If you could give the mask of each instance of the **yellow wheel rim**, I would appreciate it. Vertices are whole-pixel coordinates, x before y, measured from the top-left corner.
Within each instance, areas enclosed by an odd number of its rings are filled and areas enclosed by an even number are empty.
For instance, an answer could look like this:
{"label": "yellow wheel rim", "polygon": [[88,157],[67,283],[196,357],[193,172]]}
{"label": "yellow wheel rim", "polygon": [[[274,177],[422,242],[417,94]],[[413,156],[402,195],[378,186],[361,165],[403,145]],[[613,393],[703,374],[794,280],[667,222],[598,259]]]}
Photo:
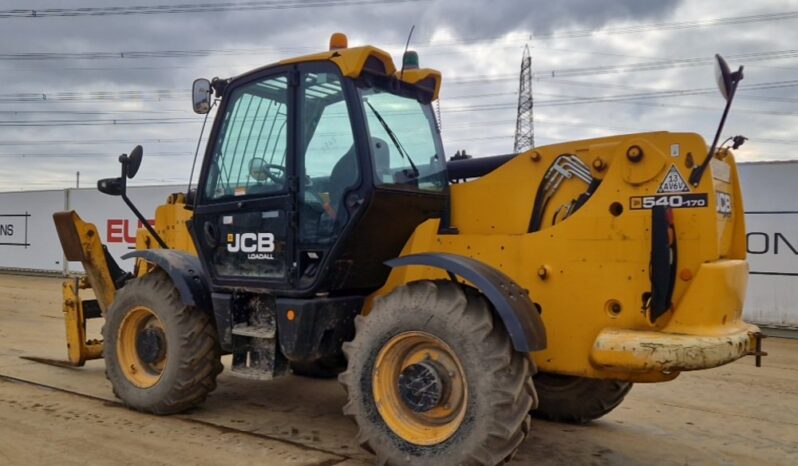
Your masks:
{"label": "yellow wheel rim", "polygon": [[[400,334],[388,341],[378,353],[372,376],[373,394],[377,408],[383,420],[396,435],[410,443],[423,446],[436,445],[450,438],[461,426],[466,413],[468,400],[467,383],[461,363],[452,349],[439,338],[424,332],[413,331]],[[430,393],[425,392],[430,386],[438,387]],[[433,384],[429,383],[430,379],[435,380]]]}
{"label": "yellow wheel rim", "polygon": [[166,343],[161,322],[151,309],[144,306],[137,306],[130,310],[123,319],[117,335],[117,357],[122,371],[129,381],[140,388],[149,388],[155,385],[159,381],[167,362],[166,351]]}

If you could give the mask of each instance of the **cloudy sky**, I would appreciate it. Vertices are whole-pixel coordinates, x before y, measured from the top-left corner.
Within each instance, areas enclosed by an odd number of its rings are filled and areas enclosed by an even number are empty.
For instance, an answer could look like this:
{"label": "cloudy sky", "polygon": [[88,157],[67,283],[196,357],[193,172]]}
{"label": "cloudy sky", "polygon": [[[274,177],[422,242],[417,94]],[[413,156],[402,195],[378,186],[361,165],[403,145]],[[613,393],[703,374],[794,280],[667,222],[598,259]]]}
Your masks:
{"label": "cloudy sky", "polygon": [[[751,139],[738,153],[741,160],[797,159],[798,99],[798,1],[562,0],[293,0],[245,1],[226,11],[165,13],[186,0],[5,0],[0,5],[0,191],[74,187],[76,170],[81,172],[81,186],[93,185],[97,179],[118,174],[117,155],[140,143],[145,147],[145,161],[134,184],[182,183],[187,180],[202,118],[191,111],[188,91],[195,77],[231,76],[285,57],[324,50],[331,32],[347,32],[351,45],[370,44],[386,49],[398,59],[411,24],[416,26],[411,47],[419,52],[422,65],[442,70],[444,78],[441,101],[443,139],[449,156],[461,148],[480,156],[512,151],[520,62],[524,45],[529,44],[533,55],[536,145],[648,130],[694,131],[711,140],[724,103],[715,89],[711,57],[717,52],[725,56],[733,68],[745,64],[745,74],[724,135],[744,134]],[[124,10],[91,10],[116,6]]]}

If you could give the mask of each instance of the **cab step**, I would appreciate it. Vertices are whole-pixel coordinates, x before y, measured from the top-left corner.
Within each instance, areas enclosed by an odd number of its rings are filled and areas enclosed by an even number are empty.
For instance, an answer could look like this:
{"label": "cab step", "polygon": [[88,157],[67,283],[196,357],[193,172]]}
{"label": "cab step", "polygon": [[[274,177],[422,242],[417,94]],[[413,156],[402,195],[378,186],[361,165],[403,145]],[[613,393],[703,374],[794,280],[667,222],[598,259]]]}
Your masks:
{"label": "cab step", "polygon": [[234,375],[250,379],[269,380],[287,373],[289,365],[287,360],[279,350],[277,338],[260,338],[256,336],[233,334],[234,348],[232,366],[231,370]]}
{"label": "cab step", "polygon": [[276,339],[276,331],[274,326],[257,326],[242,324],[240,324],[233,327],[232,334],[236,336],[249,337],[264,339]]}
{"label": "cab step", "polygon": [[266,299],[256,296],[240,296],[233,301],[232,314],[237,321],[233,323],[231,331],[233,360],[231,373],[242,378],[261,380],[269,380],[287,373],[289,366],[288,361],[280,351],[277,330],[273,300]]}

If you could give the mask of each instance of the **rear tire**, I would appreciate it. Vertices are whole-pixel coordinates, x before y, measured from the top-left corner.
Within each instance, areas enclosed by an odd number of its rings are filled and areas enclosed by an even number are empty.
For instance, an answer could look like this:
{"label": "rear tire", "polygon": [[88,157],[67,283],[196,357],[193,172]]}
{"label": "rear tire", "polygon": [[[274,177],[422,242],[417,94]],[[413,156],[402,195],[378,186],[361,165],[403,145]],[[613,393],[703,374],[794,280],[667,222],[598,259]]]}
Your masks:
{"label": "rear tire", "polygon": [[112,384],[114,394],[128,406],[136,410],[158,414],[170,414],[180,412],[200,404],[216,386],[216,378],[222,369],[217,333],[211,318],[205,311],[183,304],[179,293],[166,273],[158,271],[129,281],[117,294],[113,303],[108,310],[103,330],[106,376]]}
{"label": "rear tire", "polygon": [[533,416],[557,422],[584,423],[597,419],[607,414],[619,405],[632,387],[633,383],[614,380],[604,380],[540,372],[533,378],[540,402],[537,410],[532,412]]}
{"label": "rear tire", "polygon": [[[478,291],[447,281],[420,281],[398,288],[376,302],[370,314],[356,317],[356,334],[353,342],[343,344],[349,367],[339,378],[349,396],[343,412],[353,418],[359,427],[358,442],[367,450],[376,454],[378,464],[401,465],[494,465],[510,460],[531,428],[529,412],[538,403],[532,381],[533,365],[526,354],[515,352],[503,324],[495,318],[490,305]],[[432,379],[441,383],[427,384],[429,379],[415,378],[419,372],[435,373]],[[426,399],[430,386],[441,387]]]}

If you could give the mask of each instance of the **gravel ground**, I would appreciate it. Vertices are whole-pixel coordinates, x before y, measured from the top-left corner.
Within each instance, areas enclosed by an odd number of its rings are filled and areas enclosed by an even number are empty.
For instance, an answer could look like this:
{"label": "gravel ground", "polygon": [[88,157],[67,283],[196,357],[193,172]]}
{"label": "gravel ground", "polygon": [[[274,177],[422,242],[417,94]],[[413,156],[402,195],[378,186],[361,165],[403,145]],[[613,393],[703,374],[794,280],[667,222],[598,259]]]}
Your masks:
{"label": "gravel ground", "polygon": [[[335,380],[313,380],[289,376],[266,383],[239,379],[225,371],[219,378],[219,387],[202,406],[189,413],[167,417],[145,415],[122,408],[114,398],[103,374],[103,361],[90,361],[84,368],[63,368],[32,361],[21,357],[65,359],[66,352],[60,306],[60,279],[0,274],[0,464],[267,464],[340,465],[370,464],[373,458],[355,444],[356,427],[340,413],[345,395]],[[637,384],[620,407],[601,420],[581,426],[535,421],[531,434],[511,464],[560,465],[619,465],[623,464],[668,465],[798,464],[798,340],[770,338],[764,341],[769,354],[762,368],[755,368],[751,357],[724,367],[682,375],[667,384]],[[88,331],[99,336],[99,323],[93,322]]]}

